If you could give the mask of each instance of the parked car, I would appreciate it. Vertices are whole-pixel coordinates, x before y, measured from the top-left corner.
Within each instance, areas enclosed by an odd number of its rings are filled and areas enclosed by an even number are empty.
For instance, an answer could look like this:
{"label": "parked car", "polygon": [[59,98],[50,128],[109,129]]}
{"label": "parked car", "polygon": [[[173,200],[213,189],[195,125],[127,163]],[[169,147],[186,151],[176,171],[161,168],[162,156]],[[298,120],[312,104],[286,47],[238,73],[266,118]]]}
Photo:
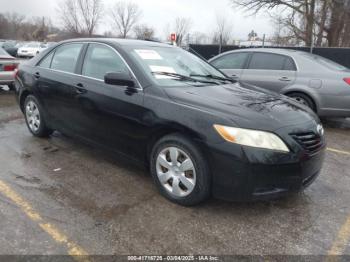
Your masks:
{"label": "parked car", "polygon": [[329,116],[344,117],[350,117],[350,71],[349,69],[323,57],[305,52],[285,49],[280,49],[256,48],[252,49],[237,50],[224,53],[209,60],[210,63],[222,71],[227,75],[243,82],[271,90],[286,95],[311,108],[321,117]]}
{"label": "parked car", "polygon": [[9,54],[14,57],[18,56],[17,55],[17,50],[18,48],[16,46],[16,42],[14,41],[3,41],[5,42],[0,42],[0,48],[2,48]]}
{"label": "parked car", "polygon": [[78,39],[63,42],[47,50],[19,67],[15,82],[19,104],[30,132],[35,136],[42,137],[48,136],[55,130],[127,156],[135,163],[142,163],[148,166],[158,189],[166,198],[183,205],[195,205],[212,195],[218,198],[236,200],[251,200],[273,198],[304,189],[315,180],[321,169],[324,157],[325,141],[322,125],[313,111],[291,99],[253,86],[238,83],[227,77],[208,63],[180,48],[160,43],[134,40],[102,39]]}
{"label": "parked car", "polygon": [[18,49],[17,54],[18,57],[33,57],[35,56],[47,48],[46,44],[37,42],[30,42],[32,43],[28,43]]}
{"label": "parked car", "polygon": [[0,85],[8,85],[9,89],[12,90],[14,89],[14,79],[15,71],[18,65],[18,63],[15,59],[15,58],[8,54],[5,50],[0,47]]}

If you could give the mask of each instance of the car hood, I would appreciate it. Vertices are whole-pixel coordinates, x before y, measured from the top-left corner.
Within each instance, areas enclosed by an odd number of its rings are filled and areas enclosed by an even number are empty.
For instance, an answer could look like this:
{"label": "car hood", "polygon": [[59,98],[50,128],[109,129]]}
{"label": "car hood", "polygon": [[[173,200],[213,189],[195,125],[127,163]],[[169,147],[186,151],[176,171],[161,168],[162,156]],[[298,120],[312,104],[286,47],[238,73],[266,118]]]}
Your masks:
{"label": "car hood", "polygon": [[314,121],[315,123],[319,121],[316,115],[309,109],[301,105],[285,96],[281,95],[250,85],[239,83],[234,84],[209,86],[197,86],[166,88],[165,91],[170,98],[178,103],[189,105],[214,114],[222,116],[232,121],[239,127],[264,130],[269,131],[273,131],[286,126],[302,124],[307,122]]}

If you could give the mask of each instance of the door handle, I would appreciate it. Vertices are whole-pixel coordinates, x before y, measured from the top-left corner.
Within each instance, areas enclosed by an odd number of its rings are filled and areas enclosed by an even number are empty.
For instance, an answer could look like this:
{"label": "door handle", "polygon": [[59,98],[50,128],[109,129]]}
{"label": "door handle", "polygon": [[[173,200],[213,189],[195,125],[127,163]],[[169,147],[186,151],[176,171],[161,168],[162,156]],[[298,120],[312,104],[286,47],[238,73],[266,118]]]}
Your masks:
{"label": "door handle", "polygon": [[77,94],[83,94],[87,92],[87,90],[85,89],[83,84],[82,83],[78,83],[77,85],[76,83],[75,90]]}
{"label": "door handle", "polygon": [[278,79],[281,81],[283,81],[288,82],[292,80],[287,77],[282,77]]}
{"label": "door handle", "polygon": [[38,72],[37,71],[34,75],[35,78],[38,79],[40,78],[40,73]]}

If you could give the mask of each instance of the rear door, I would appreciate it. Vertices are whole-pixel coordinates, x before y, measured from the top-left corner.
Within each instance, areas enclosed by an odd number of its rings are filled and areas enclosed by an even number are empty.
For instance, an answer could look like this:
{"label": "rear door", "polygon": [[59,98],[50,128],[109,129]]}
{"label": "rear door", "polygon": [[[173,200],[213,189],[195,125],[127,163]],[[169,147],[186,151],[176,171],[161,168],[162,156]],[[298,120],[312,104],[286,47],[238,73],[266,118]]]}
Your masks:
{"label": "rear door", "polygon": [[243,70],[245,67],[249,57],[249,53],[247,52],[233,52],[235,53],[230,53],[219,57],[211,62],[212,65],[219,69],[223,72],[228,76],[234,79],[239,80],[240,80]]}
{"label": "rear door", "polygon": [[293,59],[288,56],[270,53],[258,52],[254,52],[251,57],[249,61],[247,69],[243,70],[241,81],[250,84],[255,85],[259,87],[265,88],[279,93],[282,89],[294,83],[296,76],[296,66]]}
{"label": "rear door", "polygon": [[37,89],[44,104],[51,122],[57,129],[72,133],[80,130],[81,122],[79,115],[79,109],[77,105],[77,101],[79,97],[80,91],[77,81],[77,77],[76,73],[77,67],[84,45],[83,43],[68,43],[58,47],[44,58],[35,69],[34,74]]}

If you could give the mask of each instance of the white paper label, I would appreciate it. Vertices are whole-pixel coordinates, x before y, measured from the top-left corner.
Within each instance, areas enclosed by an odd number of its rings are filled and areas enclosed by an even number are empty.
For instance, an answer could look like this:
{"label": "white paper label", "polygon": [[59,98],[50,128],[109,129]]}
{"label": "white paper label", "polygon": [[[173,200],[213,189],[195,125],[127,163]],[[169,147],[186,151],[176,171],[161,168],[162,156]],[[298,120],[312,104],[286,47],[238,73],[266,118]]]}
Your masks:
{"label": "white paper label", "polygon": [[135,51],[142,59],[147,60],[162,60],[162,58],[156,51],[152,50],[148,50],[144,49],[146,50],[135,50]]}

